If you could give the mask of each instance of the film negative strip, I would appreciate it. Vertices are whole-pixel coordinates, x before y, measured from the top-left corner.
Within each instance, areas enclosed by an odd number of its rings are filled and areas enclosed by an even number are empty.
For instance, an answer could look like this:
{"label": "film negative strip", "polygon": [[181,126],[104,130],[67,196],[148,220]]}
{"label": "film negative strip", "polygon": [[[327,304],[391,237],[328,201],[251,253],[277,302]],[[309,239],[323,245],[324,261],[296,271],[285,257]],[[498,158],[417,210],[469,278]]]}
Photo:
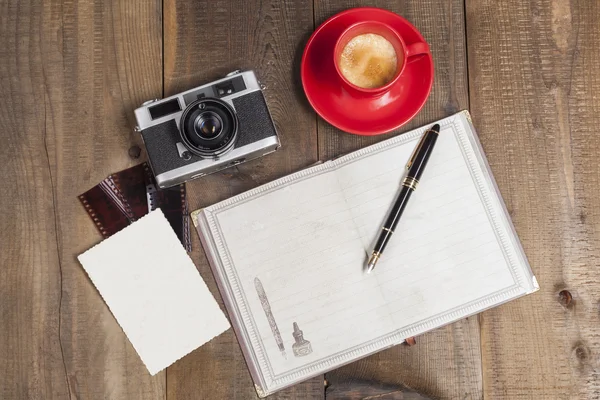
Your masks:
{"label": "film negative strip", "polygon": [[129,225],[131,222],[129,219],[114,202],[112,196],[108,195],[101,185],[98,185],[79,196],[81,202],[90,217],[105,239]]}
{"label": "film negative strip", "polygon": [[121,192],[117,188],[114,182],[110,179],[104,179],[99,185],[100,187],[109,198],[113,200],[114,203],[119,209],[128,219],[130,221],[134,221],[135,218],[129,205],[127,201]]}
{"label": "film negative strip", "polygon": [[107,179],[113,181],[117,189],[123,196],[126,200],[130,211],[134,220],[136,220],[147,214],[149,210],[146,201],[146,193],[145,184],[146,180],[145,171],[145,163],[127,169],[111,175]]}
{"label": "film negative strip", "polygon": [[153,175],[148,164],[144,162],[146,197],[146,202],[149,210],[160,208],[178,236],[185,248],[191,252],[191,244],[189,218],[185,184],[165,189],[159,189],[156,185]]}
{"label": "film negative strip", "polygon": [[185,184],[167,189],[158,189],[151,171],[146,162],[111,175],[91,189],[79,196],[80,201],[104,238],[109,237],[156,208],[160,207],[187,251],[191,251],[191,245],[188,204],[187,204]]}

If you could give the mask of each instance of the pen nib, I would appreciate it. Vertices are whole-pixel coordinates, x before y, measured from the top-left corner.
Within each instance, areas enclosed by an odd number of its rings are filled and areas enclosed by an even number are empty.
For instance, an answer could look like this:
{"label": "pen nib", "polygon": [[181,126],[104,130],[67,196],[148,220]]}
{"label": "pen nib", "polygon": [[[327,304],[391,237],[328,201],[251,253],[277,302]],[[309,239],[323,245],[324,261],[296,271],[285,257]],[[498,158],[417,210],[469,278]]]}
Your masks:
{"label": "pen nib", "polygon": [[378,252],[373,252],[373,253],[370,258],[367,265],[367,273],[368,273],[372,272],[375,267],[376,264],[380,257],[380,253]]}

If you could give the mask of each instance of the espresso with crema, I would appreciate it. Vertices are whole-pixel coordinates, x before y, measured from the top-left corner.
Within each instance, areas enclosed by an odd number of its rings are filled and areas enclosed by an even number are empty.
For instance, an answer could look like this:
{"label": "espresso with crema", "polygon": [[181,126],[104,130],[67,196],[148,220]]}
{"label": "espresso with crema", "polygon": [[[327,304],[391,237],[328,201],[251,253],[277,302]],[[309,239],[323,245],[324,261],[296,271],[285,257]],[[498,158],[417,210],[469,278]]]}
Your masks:
{"label": "espresso with crema", "polygon": [[341,73],[348,81],[357,86],[362,88],[369,89],[377,88],[385,85],[393,79],[396,73],[399,64],[398,60],[398,56],[393,46],[390,42],[380,35],[371,33],[357,35],[351,39],[345,46],[340,56],[338,65]]}

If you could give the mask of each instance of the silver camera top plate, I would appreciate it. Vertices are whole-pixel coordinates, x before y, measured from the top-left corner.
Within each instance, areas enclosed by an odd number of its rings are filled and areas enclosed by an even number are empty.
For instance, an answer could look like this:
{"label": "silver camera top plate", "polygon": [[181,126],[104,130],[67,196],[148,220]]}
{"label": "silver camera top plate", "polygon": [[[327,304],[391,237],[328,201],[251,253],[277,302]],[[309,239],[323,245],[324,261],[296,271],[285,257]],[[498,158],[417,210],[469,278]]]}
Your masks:
{"label": "silver camera top plate", "polygon": [[[135,110],[135,114],[137,122],[136,131],[141,131],[149,127],[160,124],[175,119],[178,126],[181,114],[185,109],[189,103],[202,97],[216,97],[226,102],[235,108],[232,103],[232,99],[262,89],[253,71],[247,71],[241,72],[237,70],[230,73],[224,78],[194,88],[160,100],[151,100],[143,103],[143,105]],[[180,110],[158,118],[153,118],[151,114],[151,108],[164,104],[167,104],[176,99],[179,109]],[[243,88],[237,91],[234,87],[226,86],[239,76],[243,79]],[[239,81],[235,83],[239,86]]]}

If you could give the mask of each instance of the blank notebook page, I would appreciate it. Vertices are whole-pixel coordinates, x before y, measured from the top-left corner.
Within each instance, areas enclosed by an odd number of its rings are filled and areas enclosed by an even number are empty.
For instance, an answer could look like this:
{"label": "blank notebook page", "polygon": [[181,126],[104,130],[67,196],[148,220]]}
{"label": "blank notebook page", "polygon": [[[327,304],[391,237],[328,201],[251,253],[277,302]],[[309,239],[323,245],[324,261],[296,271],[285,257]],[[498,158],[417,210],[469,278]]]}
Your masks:
{"label": "blank notebook page", "polygon": [[[422,319],[424,315],[432,316],[475,300],[489,293],[514,285],[515,279],[507,267],[503,252],[495,234],[451,125],[444,125],[440,133],[429,162],[385,251],[373,274],[381,296],[381,302],[396,327],[406,326]],[[374,239],[379,233],[385,216],[394,200],[405,172],[405,165],[419,137],[405,145],[389,148],[355,162],[347,164],[335,171],[361,240],[361,248],[370,252]]]}
{"label": "blank notebook page", "polygon": [[[536,289],[535,282],[504,208],[466,113],[461,113],[440,121],[442,128],[428,165],[376,269],[368,275],[364,268],[384,219],[393,202],[405,172],[405,165],[425,129],[419,129],[271,183],[203,210],[204,236],[211,238],[209,248],[214,267],[235,307],[240,330],[253,355],[249,364],[255,363],[263,385],[271,392],[296,380],[314,375],[400,342],[404,339],[480,311]],[[294,322],[302,333],[302,340],[297,340],[298,329],[294,333]],[[297,355],[299,348],[306,354]]]}

